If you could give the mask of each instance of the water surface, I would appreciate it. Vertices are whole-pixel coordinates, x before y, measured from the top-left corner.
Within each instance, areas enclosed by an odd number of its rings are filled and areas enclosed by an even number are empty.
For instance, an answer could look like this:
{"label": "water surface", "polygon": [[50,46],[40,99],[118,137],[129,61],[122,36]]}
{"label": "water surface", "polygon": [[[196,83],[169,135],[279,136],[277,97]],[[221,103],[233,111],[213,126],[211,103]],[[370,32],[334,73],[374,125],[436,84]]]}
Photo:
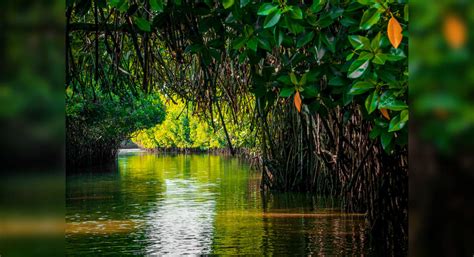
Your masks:
{"label": "water surface", "polygon": [[211,155],[158,155],[134,151],[120,152],[116,167],[81,171],[67,177],[66,249],[68,255],[90,255],[111,254],[156,255],[212,254],[233,255],[237,254],[278,255],[370,255],[366,234],[367,225],[361,214],[344,214],[339,209],[340,204],[331,199],[317,198],[303,194],[262,194],[259,189],[259,174],[251,169],[246,163],[235,158]]}

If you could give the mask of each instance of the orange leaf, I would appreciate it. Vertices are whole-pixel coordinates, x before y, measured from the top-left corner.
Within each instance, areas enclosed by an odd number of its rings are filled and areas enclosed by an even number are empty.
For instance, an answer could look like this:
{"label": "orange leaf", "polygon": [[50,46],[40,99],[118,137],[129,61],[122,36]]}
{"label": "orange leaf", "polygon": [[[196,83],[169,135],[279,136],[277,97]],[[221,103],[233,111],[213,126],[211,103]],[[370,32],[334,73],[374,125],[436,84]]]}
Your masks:
{"label": "orange leaf", "polygon": [[294,103],[299,113],[300,112],[301,112],[302,101],[300,95],[299,91],[296,91],[294,98]]}
{"label": "orange leaf", "polygon": [[448,43],[452,48],[459,48],[463,46],[466,41],[466,27],[464,21],[459,18],[458,16],[454,15],[449,15],[445,18],[444,22],[443,33],[444,31],[444,36]]}
{"label": "orange leaf", "polygon": [[398,47],[401,42],[403,37],[402,32],[402,28],[397,20],[392,16],[388,24],[387,31],[388,37],[391,43],[394,48],[398,48]]}
{"label": "orange leaf", "polygon": [[379,109],[383,116],[388,120],[390,120],[390,117],[388,112],[387,109]]}

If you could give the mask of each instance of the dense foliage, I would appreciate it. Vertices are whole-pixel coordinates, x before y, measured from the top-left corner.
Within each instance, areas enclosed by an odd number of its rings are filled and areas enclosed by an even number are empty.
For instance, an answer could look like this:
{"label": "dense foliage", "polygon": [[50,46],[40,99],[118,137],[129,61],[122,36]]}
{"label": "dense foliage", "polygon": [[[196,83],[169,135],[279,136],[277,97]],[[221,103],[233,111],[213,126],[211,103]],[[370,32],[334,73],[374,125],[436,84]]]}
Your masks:
{"label": "dense foliage", "polygon": [[[179,100],[206,121],[215,132],[218,140],[223,135],[227,146],[232,150],[235,145],[235,131],[244,131],[247,123],[259,148],[262,174],[262,189],[306,191],[343,197],[346,208],[359,211],[367,211],[372,228],[407,237],[407,138],[408,104],[407,35],[408,9],[405,1],[379,0],[344,1],[340,0],[318,0],[313,2],[228,0],[222,1],[145,0],[141,1],[123,0],[103,1],[77,0],[70,2],[67,14],[68,29],[71,35],[66,44],[69,51],[67,66],[69,79],[73,81],[94,76],[104,91],[125,92],[138,90],[149,93],[155,90],[173,101]],[[194,126],[185,110],[185,114],[170,115],[170,123],[135,134],[148,146],[165,146],[188,147],[198,142],[191,136]],[[171,128],[172,136],[168,135],[159,128]],[[78,83],[74,90],[80,91],[84,84]]]}
{"label": "dense foliage", "polygon": [[[227,147],[225,135],[222,125],[216,120],[214,129],[209,121],[201,119],[196,115],[190,112],[191,108],[179,100],[175,104],[171,101],[164,101],[166,108],[166,117],[164,121],[151,128],[137,131],[132,134],[132,141],[141,147],[147,149],[166,148],[192,149],[205,150],[223,148]],[[240,126],[229,126],[232,144],[237,147],[253,147],[256,143],[250,131],[249,124]]]}
{"label": "dense foliage", "polygon": [[304,112],[325,114],[328,109],[347,106],[354,102],[364,107],[364,118],[373,122],[374,126],[371,137],[380,137],[382,145],[388,152],[396,145],[406,145],[407,129],[405,125],[408,119],[407,92],[407,34],[403,33],[405,41],[390,44],[387,32],[390,28],[389,19],[394,16],[400,21],[408,20],[407,5],[391,1],[369,1],[352,2],[330,1],[316,1],[309,5],[294,4],[284,1],[269,3],[253,3],[241,0],[240,5],[231,1],[225,1],[224,7],[232,11],[225,21],[235,30],[232,48],[238,56],[240,61],[248,60],[251,64],[258,64],[262,59],[267,61],[268,66],[256,71],[253,89],[257,97],[270,106],[279,97],[294,97],[294,102],[299,112],[302,104]]}
{"label": "dense foliage", "polygon": [[163,106],[159,97],[152,95],[140,95],[140,97],[128,100],[124,100],[115,95],[106,95],[97,90],[94,97],[90,96],[86,97],[80,94],[75,94],[69,89],[66,95],[66,125],[67,131],[66,135],[67,161],[70,167],[95,164],[108,161],[114,158],[119,145],[122,141],[128,138],[131,133],[137,130],[151,127],[163,120],[165,115]]}
{"label": "dense foliage", "polygon": [[[324,113],[325,109],[337,106],[346,106],[353,102],[365,107],[365,117],[375,125],[372,136],[381,138],[382,145],[389,150],[398,144],[404,145],[406,141],[406,123],[408,119],[407,104],[407,30],[404,24],[408,19],[407,5],[402,2],[365,0],[355,1],[315,1],[311,4],[299,4],[286,1],[279,1],[263,3],[248,1],[224,1],[222,5],[209,1],[191,3],[158,0],[141,2],[129,2],[125,0],[109,1],[110,7],[97,1],[99,8],[115,8],[114,15],[131,18],[138,32],[147,34],[156,32],[171,48],[172,55],[182,59],[185,52],[198,56],[201,66],[212,66],[217,63],[228,62],[248,64],[251,68],[250,74],[253,78],[252,92],[261,99],[264,107],[270,106],[280,97],[295,97],[295,103],[302,101],[303,111]],[[193,15],[189,22],[197,22],[195,34],[181,35],[182,39],[167,43],[166,32],[162,31],[166,18],[181,13],[188,13]],[[390,44],[389,36],[390,28],[394,22],[400,26],[398,33],[403,32],[403,41],[401,35]],[[78,1],[77,10],[86,13],[91,6],[89,1]],[[189,27],[185,18],[181,23]]]}

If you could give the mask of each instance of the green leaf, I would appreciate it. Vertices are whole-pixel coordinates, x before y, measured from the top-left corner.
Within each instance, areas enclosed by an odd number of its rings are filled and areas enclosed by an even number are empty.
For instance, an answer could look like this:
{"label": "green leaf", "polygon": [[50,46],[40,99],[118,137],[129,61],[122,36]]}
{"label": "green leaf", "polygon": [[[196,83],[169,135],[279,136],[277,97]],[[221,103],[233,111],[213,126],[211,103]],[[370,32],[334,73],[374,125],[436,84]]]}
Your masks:
{"label": "green leaf", "polygon": [[258,39],[256,37],[252,37],[252,38],[248,40],[246,44],[248,48],[254,51],[255,53],[257,50]]}
{"label": "green leaf", "polygon": [[357,50],[362,49],[366,50],[370,50],[370,40],[366,37],[361,36],[357,35],[352,35],[348,36],[349,41],[356,51]]}
{"label": "green leaf", "polygon": [[149,2],[151,7],[153,11],[155,11],[159,13],[163,12],[164,7],[163,2],[163,0],[150,0],[150,2]]}
{"label": "green leaf", "polygon": [[385,132],[384,131],[381,135],[381,140],[382,146],[384,150],[388,150],[388,146],[389,146],[393,138],[393,133]]}
{"label": "green leaf", "polygon": [[275,11],[278,9],[278,6],[274,5],[271,3],[263,3],[265,4],[261,5],[257,13],[259,15],[266,16]]}
{"label": "green leaf", "polygon": [[281,76],[276,80],[284,84],[285,85],[293,85],[293,83],[291,81],[290,76],[286,75],[283,75]]}
{"label": "green leaf", "polygon": [[389,124],[388,123],[386,119],[380,117],[376,117],[374,121],[375,125],[381,128],[387,129]]}
{"label": "green leaf", "polygon": [[383,93],[380,98],[379,108],[389,109],[390,110],[399,111],[407,109],[408,107],[403,101],[396,99],[392,92],[391,91],[387,91]]}
{"label": "green leaf", "polygon": [[401,60],[405,58],[406,58],[406,56],[402,49],[400,48],[397,49],[393,48],[390,50],[390,54],[387,55],[387,60],[390,61],[396,61]]}
{"label": "green leaf", "polygon": [[335,37],[331,36],[329,38],[327,34],[323,34],[322,36],[322,40],[323,42],[328,48],[332,53],[335,53],[336,41]]}
{"label": "green leaf", "polygon": [[392,132],[400,130],[404,127],[409,118],[409,115],[408,110],[403,110],[400,114],[394,117],[391,121],[389,125],[389,129],[388,132]]}
{"label": "green leaf", "polygon": [[373,0],[357,0],[357,2],[363,5],[371,5],[373,2]]}
{"label": "green leaf", "polygon": [[282,11],[278,10],[277,11],[269,15],[265,18],[264,24],[264,28],[268,28],[272,27],[277,24],[281,17],[281,12]]}
{"label": "green leaf", "polygon": [[377,53],[372,61],[373,63],[383,65],[387,59],[387,58],[386,54],[381,53]]}
{"label": "green leaf", "polygon": [[259,37],[258,40],[259,44],[261,47],[262,48],[270,52],[272,51],[272,50],[269,40],[268,41],[266,37]]}
{"label": "green leaf", "polygon": [[377,92],[377,91],[372,92],[374,93],[368,94],[370,95],[366,98],[365,105],[366,109],[370,115],[373,111],[375,111],[376,110],[378,102],[379,96]]}
{"label": "green leaf", "polygon": [[356,20],[349,17],[345,17],[340,21],[343,26],[348,27],[355,25],[358,23]]}
{"label": "green leaf", "polygon": [[223,0],[223,5],[225,9],[227,9],[233,6],[234,4],[234,0]]}
{"label": "green leaf", "polygon": [[232,42],[233,48],[233,49],[237,50],[243,47],[245,44],[247,40],[246,38],[242,37],[241,38],[237,38]]}
{"label": "green leaf", "polygon": [[353,97],[355,96],[348,94],[348,93],[347,89],[346,92],[345,90],[342,97],[343,103],[343,105],[346,106],[352,102],[353,101]]}
{"label": "green leaf", "polygon": [[312,40],[314,36],[314,31],[313,33],[312,31],[308,33],[299,38],[297,42],[296,47],[298,48],[302,47],[308,43]]}
{"label": "green leaf", "polygon": [[339,7],[333,6],[330,11],[329,14],[332,19],[335,19],[339,17],[344,13],[344,9]]}
{"label": "green leaf", "polygon": [[326,15],[321,15],[317,23],[320,28],[325,28],[330,26],[335,20],[332,19],[329,14],[324,14]]}
{"label": "green leaf", "polygon": [[370,8],[364,12],[360,25],[360,29],[367,30],[369,29],[380,20],[381,14],[381,13],[378,9],[374,8]]}
{"label": "green leaf", "polygon": [[307,73],[304,73],[299,82],[299,85],[302,86],[306,84],[307,80]]}
{"label": "green leaf", "polygon": [[357,95],[362,94],[370,90],[371,89],[375,88],[375,85],[372,83],[365,81],[357,81],[352,87],[349,92],[349,94],[353,95]]}
{"label": "green leaf", "polygon": [[284,88],[281,90],[279,95],[282,97],[288,97],[292,95],[295,91],[295,88],[293,87],[289,88]]}
{"label": "green leaf", "polygon": [[322,10],[326,2],[325,0],[314,0],[310,8],[311,12],[316,13]]}
{"label": "green leaf", "polygon": [[151,31],[151,26],[149,21],[144,19],[140,17],[135,17],[134,19],[135,23],[141,30],[149,32]]}
{"label": "green leaf", "polygon": [[380,47],[382,42],[381,37],[381,32],[379,32],[376,37],[373,38],[371,42],[371,48],[373,51],[377,51]]}
{"label": "green leaf", "polygon": [[374,139],[378,137],[381,133],[383,130],[378,126],[374,126],[370,133],[369,132],[369,137],[370,139]]}
{"label": "green leaf", "polygon": [[277,45],[280,46],[284,39],[284,32],[280,30],[278,33],[278,39],[275,41],[277,41]]}
{"label": "green leaf", "polygon": [[350,54],[346,56],[346,61],[348,61],[352,59],[354,55],[354,52],[351,52]]}
{"label": "green leaf", "polygon": [[301,92],[302,94],[305,98],[309,98],[316,97],[318,93],[318,92],[314,85],[309,85],[303,88],[305,89]]}
{"label": "green leaf", "polygon": [[246,6],[250,1],[251,0],[240,0],[240,7],[242,8]]}
{"label": "green leaf", "polygon": [[349,68],[348,73],[348,78],[352,78],[353,79],[361,77],[365,72],[367,69],[369,65],[369,60],[357,60],[353,62]]}
{"label": "green leaf", "polygon": [[299,7],[295,6],[293,6],[291,12],[291,17],[294,19],[303,19],[303,15],[302,11]]}
{"label": "green leaf", "polygon": [[110,0],[110,4],[111,6],[116,8],[117,9],[121,12],[123,12],[127,11],[128,7],[128,2],[124,0]]}
{"label": "green leaf", "polygon": [[298,85],[298,81],[295,74],[292,72],[290,74],[291,83],[292,81],[293,85]]}
{"label": "green leaf", "polygon": [[369,52],[365,52],[365,51],[361,53],[357,59],[358,60],[370,60],[374,57],[373,53]]}
{"label": "green leaf", "polygon": [[109,0],[109,2],[112,7],[119,8],[124,4],[125,0]]}

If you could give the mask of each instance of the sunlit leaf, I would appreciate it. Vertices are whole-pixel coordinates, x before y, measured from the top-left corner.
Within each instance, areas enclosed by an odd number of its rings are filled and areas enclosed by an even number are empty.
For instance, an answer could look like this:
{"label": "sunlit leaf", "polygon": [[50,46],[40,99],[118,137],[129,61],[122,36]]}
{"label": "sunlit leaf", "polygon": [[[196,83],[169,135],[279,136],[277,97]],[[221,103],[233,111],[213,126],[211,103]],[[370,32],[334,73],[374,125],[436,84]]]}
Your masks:
{"label": "sunlit leaf", "polygon": [[310,8],[311,12],[316,13],[322,10],[326,2],[326,0],[314,0]]}
{"label": "sunlit leaf", "polygon": [[366,110],[367,110],[370,115],[376,109],[378,104],[379,96],[377,92],[378,91],[375,91],[367,97],[365,103]]}
{"label": "sunlit leaf", "polygon": [[278,6],[275,5],[271,3],[263,3],[265,4],[261,5],[257,13],[259,15],[266,16],[275,11],[278,9]]}
{"label": "sunlit leaf", "polygon": [[234,0],[223,0],[223,5],[225,9],[227,9],[233,6],[234,4]]}
{"label": "sunlit leaf", "polygon": [[381,14],[381,13],[378,9],[374,8],[369,8],[371,9],[366,10],[363,15],[361,20],[360,27],[361,29],[366,30],[370,29],[370,28],[380,20]]}
{"label": "sunlit leaf", "polygon": [[393,118],[389,125],[389,132],[392,132],[400,130],[404,127],[409,118],[409,114],[408,110],[405,110],[400,113],[400,114]]}
{"label": "sunlit leaf", "polygon": [[378,50],[382,43],[382,39],[380,31],[377,35],[377,36],[374,37],[371,42],[371,50],[376,52]]}
{"label": "sunlit leaf", "polygon": [[353,62],[349,68],[348,74],[348,78],[353,78],[353,79],[361,77],[367,69],[369,65],[369,60],[357,60]]}
{"label": "sunlit leaf", "polygon": [[280,19],[281,15],[281,12],[278,10],[274,12],[266,17],[264,23],[264,28],[268,28],[272,27],[277,24]]}
{"label": "sunlit leaf", "polygon": [[408,106],[402,101],[398,99],[394,96],[392,92],[388,91],[387,91],[383,93],[380,98],[379,108],[382,108],[396,111],[400,111],[408,108]]}

